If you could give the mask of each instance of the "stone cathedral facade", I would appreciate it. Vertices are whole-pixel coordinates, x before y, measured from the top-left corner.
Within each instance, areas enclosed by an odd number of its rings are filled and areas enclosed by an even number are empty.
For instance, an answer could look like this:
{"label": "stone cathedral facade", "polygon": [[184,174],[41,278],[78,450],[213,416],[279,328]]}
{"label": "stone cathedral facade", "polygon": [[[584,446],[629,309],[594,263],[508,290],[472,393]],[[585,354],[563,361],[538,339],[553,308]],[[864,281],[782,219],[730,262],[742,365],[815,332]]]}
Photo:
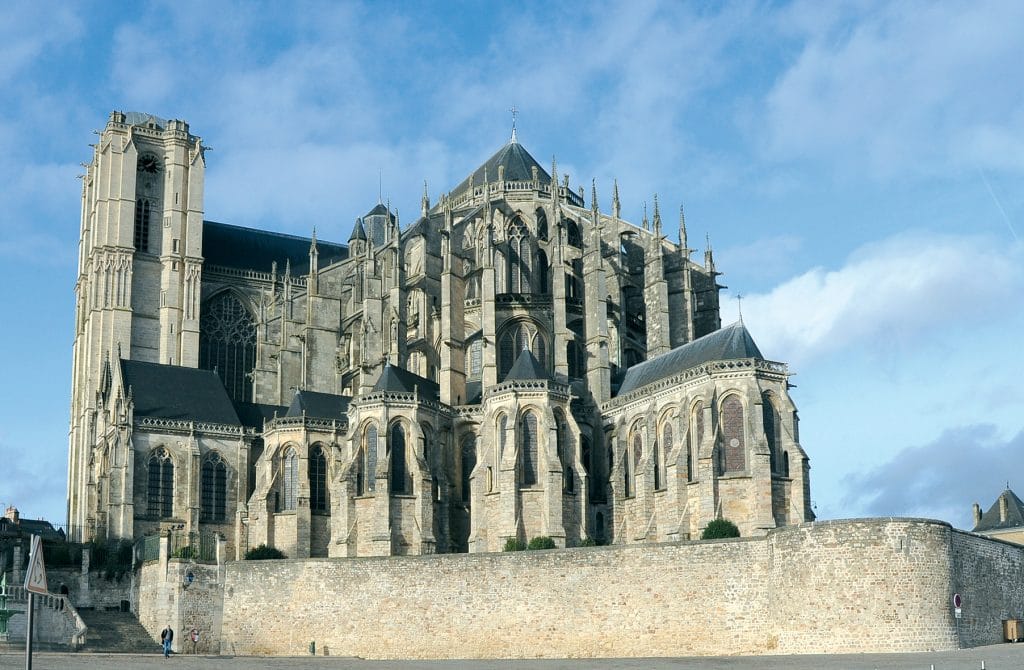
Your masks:
{"label": "stone cathedral facade", "polygon": [[549,536],[558,544],[658,542],[696,538],[712,518],[730,518],[745,536],[811,520],[808,458],[801,447],[786,365],[764,358],[743,323],[721,327],[717,273],[710,249],[695,261],[680,210],[678,245],[667,239],[659,206],[638,225],[622,220],[617,186],[603,212],[597,196],[538,163],[515,137],[432,205],[425,188],[418,218],[404,228],[390,206],[379,203],[346,230],[327,225],[307,239],[204,220],[204,146],[185,122],[114,111],[101,134],[83,181],[69,453],[69,522],[77,539],[137,537],[177,527],[220,532],[238,555],[257,544],[273,544],[291,557],[500,551],[507,540]]}

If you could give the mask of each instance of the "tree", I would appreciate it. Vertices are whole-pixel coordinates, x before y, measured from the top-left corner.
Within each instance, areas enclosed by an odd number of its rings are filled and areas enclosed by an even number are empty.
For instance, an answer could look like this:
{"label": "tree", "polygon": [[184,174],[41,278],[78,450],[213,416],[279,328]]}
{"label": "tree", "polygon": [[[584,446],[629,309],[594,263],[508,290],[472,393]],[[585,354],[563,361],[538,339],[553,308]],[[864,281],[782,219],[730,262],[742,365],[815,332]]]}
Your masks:
{"label": "tree", "polygon": [[702,540],[712,539],[735,538],[740,537],[740,533],[738,528],[734,523],[727,519],[715,519],[708,524],[703,531],[701,537]]}

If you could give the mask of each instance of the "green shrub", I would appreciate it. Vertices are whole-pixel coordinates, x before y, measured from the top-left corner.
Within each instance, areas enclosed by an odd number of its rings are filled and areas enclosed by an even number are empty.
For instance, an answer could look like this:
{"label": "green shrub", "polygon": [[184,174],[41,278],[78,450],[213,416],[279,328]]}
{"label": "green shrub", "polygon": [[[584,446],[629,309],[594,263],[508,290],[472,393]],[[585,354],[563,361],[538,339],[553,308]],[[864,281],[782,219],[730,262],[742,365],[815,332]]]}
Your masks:
{"label": "green shrub", "polygon": [[726,519],[715,519],[708,524],[703,531],[701,537],[702,540],[712,539],[733,538],[741,537],[738,527],[732,522]]}
{"label": "green shrub", "polygon": [[547,536],[539,536],[531,539],[527,547],[528,550],[537,550],[552,549],[556,548],[556,544],[552,538]]}
{"label": "green shrub", "polygon": [[597,542],[591,537],[587,537],[580,542],[579,546],[584,547],[590,547],[597,546]]}
{"label": "green shrub", "polygon": [[522,551],[526,549],[526,543],[514,537],[508,537],[502,551],[508,552],[513,551]]}
{"label": "green shrub", "polygon": [[264,544],[249,549],[244,556],[244,560],[264,560],[283,559],[287,557],[283,552],[275,547]]}
{"label": "green shrub", "polygon": [[185,546],[181,547],[173,553],[172,558],[189,559],[195,559],[198,555],[198,550],[189,544]]}

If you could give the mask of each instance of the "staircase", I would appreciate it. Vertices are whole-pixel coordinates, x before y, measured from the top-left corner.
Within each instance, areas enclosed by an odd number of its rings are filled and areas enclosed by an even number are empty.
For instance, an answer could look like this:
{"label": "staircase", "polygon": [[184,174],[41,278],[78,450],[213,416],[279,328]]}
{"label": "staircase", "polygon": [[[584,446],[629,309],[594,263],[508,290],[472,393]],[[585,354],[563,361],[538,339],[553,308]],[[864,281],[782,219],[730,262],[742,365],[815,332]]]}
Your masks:
{"label": "staircase", "polygon": [[153,639],[138,621],[134,614],[127,612],[103,610],[80,609],[79,613],[88,627],[85,645],[82,650],[88,652],[151,653],[158,651],[159,643]]}

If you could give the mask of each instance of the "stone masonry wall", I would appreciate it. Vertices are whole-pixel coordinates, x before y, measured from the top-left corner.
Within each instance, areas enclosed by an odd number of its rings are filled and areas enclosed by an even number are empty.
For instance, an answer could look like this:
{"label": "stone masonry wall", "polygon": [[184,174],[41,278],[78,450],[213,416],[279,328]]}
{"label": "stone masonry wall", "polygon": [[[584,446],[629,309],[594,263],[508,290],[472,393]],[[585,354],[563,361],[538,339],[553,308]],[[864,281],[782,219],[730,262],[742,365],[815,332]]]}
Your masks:
{"label": "stone masonry wall", "polygon": [[962,646],[999,641],[1001,618],[1019,617],[1024,589],[1024,549],[957,531],[940,522],[910,519],[871,519],[826,522],[778,529],[761,538],[528,552],[371,558],[231,562],[226,565],[221,651],[236,654],[305,654],[311,641],[329,655],[375,658],[508,657],[626,657],[772,653],[887,652],[954,649],[959,645],[950,602],[954,587],[965,597],[965,615],[974,619],[962,629]]}
{"label": "stone masonry wall", "polygon": [[[219,566],[193,563],[178,558],[165,561],[153,561],[145,564],[141,569],[136,613],[139,621],[155,640],[159,640],[160,633],[167,624],[171,625],[175,632],[172,648],[177,652],[191,651],[191,643],[187,641],[187,634],[194,626],[200,633],[200,640],[195,651],[202,653],[217,653],[219,649],[222,608],[223,582]],[[194,576],[193,582],[188,584],[186,576],[190,570]]]}
{"label": "stone masonry wall", "polygon": [[[959,531],[952,531],[952,543],[951,558],[953,566],[952,590],[962,596],[962,617],[959,623],[959,630],[963,647],[1002,643],[1002,621],[1006,619],[1024,619],[1024,547]],[[952,618],[952,604],[949,600],[942,604]]]}

